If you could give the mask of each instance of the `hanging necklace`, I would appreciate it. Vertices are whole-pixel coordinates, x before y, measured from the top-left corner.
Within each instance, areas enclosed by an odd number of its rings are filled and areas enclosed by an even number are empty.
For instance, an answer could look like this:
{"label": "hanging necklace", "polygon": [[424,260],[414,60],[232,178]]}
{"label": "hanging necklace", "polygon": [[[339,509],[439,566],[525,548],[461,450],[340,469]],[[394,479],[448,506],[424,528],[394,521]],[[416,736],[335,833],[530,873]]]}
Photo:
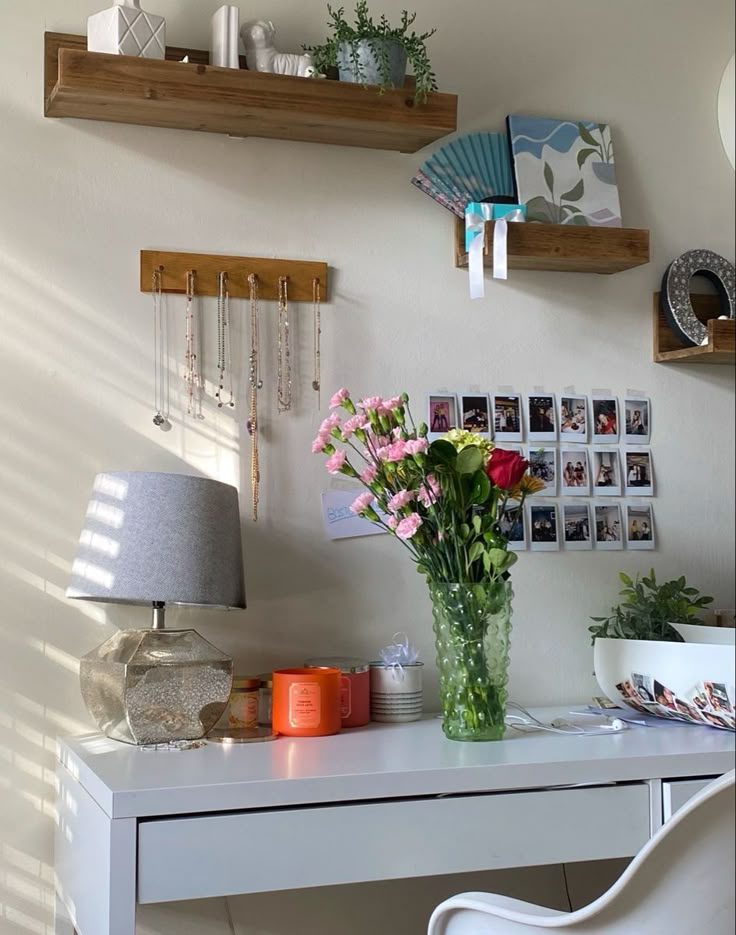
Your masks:
{"label": "hanging necklace", "polygon": [[259,490],[260,476],[259,453],[258,393],[263,385],[259,368],[259,307],[258,278],[253,274],[249,274],[248,279],[250,302],[250,333],[249,378],[250,398],[249,415],[247,427],[251,440],[251,469],[252,513],[254,522],[258,519]]}
{"label": "hanging necklace", "polygon": [[[227,272],[218,272],[217,317],[218,367],[219,377],[218,388],[215,394],[219,408],[235,406],[233,388],[232,362],[231,355],[229,278]],[[224,394],[226,375],[228,383],[229,400],[225,403]]]}
{"label": "hanging necklace", "polygon": [[314,351],[314,371],[313,375],[312,388],[317,395],[317,409],[320,410],[321,370],[321,286],[319,278],[313,278],[313,329]]}
{"label": "hanging necklace", "polygon": [[168,330],[166,318],[163,308],[162,283],[162,272],[161,267],[153,270],[152,279],[152,290],[154,321],[154,405],[156,412],[152,420],[155,425],[165,431],[169,428],[170,402],[168,363]]}
{"label": "hanging necklace", "polygon": [[186,274],[185,338],[186,344],[184,364],[184,380],[187,385],[187,414],[203,420],[200,378],[197,369],[197,355],[195,337],[194,318],[195,270],[188,270]]}
{"label": "hanging necklace", "polygon": [[292,404],[292,381],[290,339],[290,329],[288,313],[288,278],[282,275],[279,279],[278,298],[278,347],[277,370],[277,409],[279,413],[289,411]]}

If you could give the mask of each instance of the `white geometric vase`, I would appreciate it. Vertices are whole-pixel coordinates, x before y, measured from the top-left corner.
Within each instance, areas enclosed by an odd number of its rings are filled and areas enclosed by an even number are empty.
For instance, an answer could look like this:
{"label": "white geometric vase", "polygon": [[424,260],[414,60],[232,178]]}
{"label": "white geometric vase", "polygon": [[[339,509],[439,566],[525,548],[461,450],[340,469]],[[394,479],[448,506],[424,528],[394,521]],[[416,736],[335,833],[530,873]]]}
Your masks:
{"label": "white geometric vase", "polygon": [[140,0],[115,0],[115,6],[88,17],[88,29],[87,46],[89,51],[157,59],[165,59],[165,21],[163,17],[144,12],[140,7]]}

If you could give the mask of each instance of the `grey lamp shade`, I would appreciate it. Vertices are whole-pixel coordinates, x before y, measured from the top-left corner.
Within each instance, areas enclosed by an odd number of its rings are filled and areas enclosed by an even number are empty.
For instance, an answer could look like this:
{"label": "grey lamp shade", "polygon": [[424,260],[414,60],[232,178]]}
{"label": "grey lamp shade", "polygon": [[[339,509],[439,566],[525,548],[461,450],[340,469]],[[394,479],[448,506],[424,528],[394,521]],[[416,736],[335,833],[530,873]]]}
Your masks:
{"label": "grey lamp shade", "polygon": [[67,597],[97,601],[145,604],[155,602],[245,608],[243,558],[237,490],[232,486],[206,478],[179,474],[143,472],[111,472],[96,475],[67,593]]}

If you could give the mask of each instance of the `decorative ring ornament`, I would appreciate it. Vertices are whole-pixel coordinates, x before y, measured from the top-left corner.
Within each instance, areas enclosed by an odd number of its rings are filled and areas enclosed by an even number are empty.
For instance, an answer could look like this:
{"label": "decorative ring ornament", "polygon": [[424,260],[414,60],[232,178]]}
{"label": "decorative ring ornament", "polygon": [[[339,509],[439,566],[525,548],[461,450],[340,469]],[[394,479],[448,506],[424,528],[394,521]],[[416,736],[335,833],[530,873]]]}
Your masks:
{"label": "decorative ring ornament", "polygon": [[693,309],[690,294],[690,282],[693,276],[700,275],[710,280],[716,288],[720,300],[721,316],[734,319],[736,267],[725,258],[707,249],[695,249],[685,253],[672,262],[664,274],[661,292],[661,307],[671,329],[683,343],[689,346],[701,346],[707,342],[707,327],[698,318]]}

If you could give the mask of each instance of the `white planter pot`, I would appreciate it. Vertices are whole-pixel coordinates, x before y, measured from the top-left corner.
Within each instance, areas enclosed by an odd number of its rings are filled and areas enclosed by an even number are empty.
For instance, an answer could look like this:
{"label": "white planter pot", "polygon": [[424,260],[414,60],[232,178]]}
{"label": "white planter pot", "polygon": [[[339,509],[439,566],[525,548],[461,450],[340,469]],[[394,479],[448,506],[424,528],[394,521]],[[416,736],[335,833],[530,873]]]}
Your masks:
{"label": "white planter pot", "polygon": [[89,51],[157,59],[164,59],[166,46],[165,33],[165,21],[163,17],[145,12],[140,7],[140,0],[116,0],[115,6],[88,17],[87,46]]}

